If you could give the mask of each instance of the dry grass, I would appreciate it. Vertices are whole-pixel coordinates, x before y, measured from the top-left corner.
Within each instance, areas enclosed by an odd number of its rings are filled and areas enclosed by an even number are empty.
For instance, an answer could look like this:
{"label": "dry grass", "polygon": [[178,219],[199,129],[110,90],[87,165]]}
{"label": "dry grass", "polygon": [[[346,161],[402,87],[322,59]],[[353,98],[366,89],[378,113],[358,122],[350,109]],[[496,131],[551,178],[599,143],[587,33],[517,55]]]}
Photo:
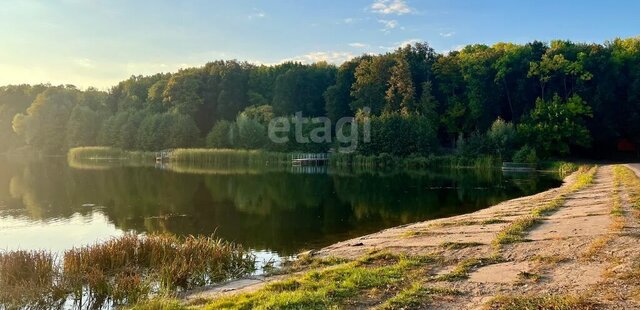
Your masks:
{"label": "dry grass", "polygon": [[0,253],[0,304],[8,309],[17,308],[42,308],[48,306],[60,305],[64,300],[66,295],[61,287],[60,274],[54,263],[54,258],[51,253],[42,251],[14,251],[12,252]]}
{"label": "dry grass", "polygon": [[252,270],[254,265],[254,257],[240,246],[217,239],[205,237],[193,237],[181,238],[165,235],[141,236],[130,234],[102,243],[70,250],[65,252],[62,262],[57,262],[48,252],[11,252],[0,255],[0,297],[3,304],[16,305],[10,308],[31,308],[41,304],[52,304],[61,303],[70,298],[81,308],[101,307],[106,304],[130,304],[146,299],[150,294],[167,293],[215,283],[243,275]]}
{"label": "dry grass", "polygon": [[524,296],[497,296],[486,305],[486,309],[497,310],[523,310],[542,309],[565,310],[579,310],[596,309],[596,305],[582,297],[570,295],[528,295]]}
{"label": "dry grass", "polygon": [[618,233],[624,229],[625,225],[624,212],[620,195],[620,187],[625,173],[625,169],[628,170],[627,168],[620,166],[613,166],[613,188],[610,197],[612,202],[611,205],[611,209],[610,213],[613,218],[610,228],[611,234],[604,235],[597,238],[590,244],[586,251],[581,254],[581,259],[588,260],[593,260],[607,245],[614,237]]}
{"label": "dry grass", "polygon": [[439,246],[445,249],[454,250],[467,248],[472,247],[476,247],[484,245],[483,243],[475,242],[444,242]]}

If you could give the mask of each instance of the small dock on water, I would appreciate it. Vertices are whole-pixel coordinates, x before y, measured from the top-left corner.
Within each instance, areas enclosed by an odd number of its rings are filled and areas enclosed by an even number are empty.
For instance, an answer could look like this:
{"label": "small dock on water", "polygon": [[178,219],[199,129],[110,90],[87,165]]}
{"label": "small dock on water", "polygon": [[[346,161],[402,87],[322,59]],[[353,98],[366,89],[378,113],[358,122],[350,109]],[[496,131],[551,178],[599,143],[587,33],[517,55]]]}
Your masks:
{"label": "small dock on water", "polygon": [[170,161],[173,150],[171,149],[165,149],[167,150],[162,150],[158,152],[155,153],[156,161],[156,163],[161,163]]}
{"label": "small dock on water", "polygon": [[297,154],[291,154],[291,161],[293,166],[319,166],[326,165],[329,160],[329,153],[301,153]]}
{"label": "small dock on water", "polygon": [[536,164],[532,163],[523,163],[507,162],[503,162],[502,169],[502,171],[509,172],[534,172],[536,169]]}

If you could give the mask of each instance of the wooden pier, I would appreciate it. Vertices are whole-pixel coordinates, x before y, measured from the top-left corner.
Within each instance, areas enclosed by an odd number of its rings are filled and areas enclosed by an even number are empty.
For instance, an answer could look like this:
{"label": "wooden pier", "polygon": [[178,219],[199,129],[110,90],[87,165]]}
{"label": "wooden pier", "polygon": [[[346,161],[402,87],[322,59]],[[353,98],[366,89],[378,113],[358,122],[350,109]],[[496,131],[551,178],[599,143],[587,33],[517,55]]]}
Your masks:
{"label": "wooden pier", "polygon": [[168,162],[170,159],[173,152],[173,150],[171,149],[165,149],[167,150],[162,150],[158,152],[155,153],[156,161],[158,163]]}
{"label": "wooden pier", "polygon": [[298,154],[291,154],[292,166],[308,166],[312,165],[314,166],[325,165],[329,160],[329,154],[325,153],[302,153]]}

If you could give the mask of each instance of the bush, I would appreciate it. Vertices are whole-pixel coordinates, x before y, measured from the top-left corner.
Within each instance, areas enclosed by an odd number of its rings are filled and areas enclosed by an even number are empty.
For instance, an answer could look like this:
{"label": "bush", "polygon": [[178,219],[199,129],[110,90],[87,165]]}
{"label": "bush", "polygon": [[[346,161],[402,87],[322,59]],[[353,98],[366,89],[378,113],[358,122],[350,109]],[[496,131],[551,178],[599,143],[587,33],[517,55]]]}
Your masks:
{"label": "bush", "polygon": [[537,157],[536,150],[533,148],[527,145],[525,145],[515,153],[512,160],[515,162],[522,163],[537,163],[538,159]]}

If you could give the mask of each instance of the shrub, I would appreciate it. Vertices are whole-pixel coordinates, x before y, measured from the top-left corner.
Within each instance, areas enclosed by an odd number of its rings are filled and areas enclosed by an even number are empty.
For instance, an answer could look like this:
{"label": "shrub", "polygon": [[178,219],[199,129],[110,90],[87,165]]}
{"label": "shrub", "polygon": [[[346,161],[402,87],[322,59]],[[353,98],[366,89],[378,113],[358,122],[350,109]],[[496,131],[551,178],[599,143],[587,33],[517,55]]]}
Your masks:
{"label": "shrub", "polygon": [[513,159],[514,162],[523,163],[537,163],[538,159],[537,157],[536,150],[533,148],[527,145],[525,145],[514,154]]}

